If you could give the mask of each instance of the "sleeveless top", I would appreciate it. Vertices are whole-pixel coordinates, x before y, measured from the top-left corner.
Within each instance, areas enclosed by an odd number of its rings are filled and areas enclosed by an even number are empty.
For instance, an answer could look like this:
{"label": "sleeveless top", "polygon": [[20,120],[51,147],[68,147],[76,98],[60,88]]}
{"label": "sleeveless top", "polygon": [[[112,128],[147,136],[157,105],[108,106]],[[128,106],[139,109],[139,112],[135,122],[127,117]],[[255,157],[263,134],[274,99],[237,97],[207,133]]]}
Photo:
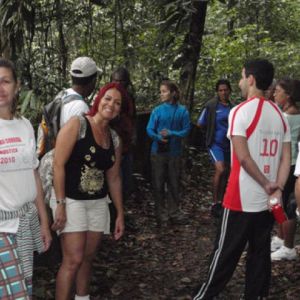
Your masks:
{"label": "sleeveless top", "polygon": [[110,145],[109,149],[105,149],[98,145],[94,138],[91,126],[88,120],[85,117],[86,125],[87,123],[85,136],[77,141],[74,147],[70,157],[65,167],[65,195],[70,198],[77,200],[94,200],[103,198],[107,196],[108,190],[105,172],[112,167],[115,161],[115,155],[114,144],[111,135],[110,140]]}

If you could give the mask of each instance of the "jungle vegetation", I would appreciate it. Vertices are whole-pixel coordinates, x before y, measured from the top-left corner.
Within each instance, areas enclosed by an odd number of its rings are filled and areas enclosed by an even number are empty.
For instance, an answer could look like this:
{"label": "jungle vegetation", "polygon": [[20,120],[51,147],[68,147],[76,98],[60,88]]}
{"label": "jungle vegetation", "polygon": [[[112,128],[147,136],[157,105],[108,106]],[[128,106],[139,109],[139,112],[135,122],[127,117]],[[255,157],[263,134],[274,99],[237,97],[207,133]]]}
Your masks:
{"label": "jungle vegetation", "polygon": [[195,116],[202,104],[214,94],[215,81],[221,77],[230,79],[233,86],[233,97],[238,99],[239,95],[237,86],[243,61],[255,57],[264,57],[270,59],[276,67],[276,78],[289,77],[300,78],[300,2],[292,0],[160,0],[156,1],[138,0],[0,0],[0,14],[1,28],[0,49],[2,56],[12,59],[17,64],[22,82],[20,105],[21,112],[35,123],[38,119],[43,105],[51,100],[60,89],[69,85],[68,67],[73,59],[82,55],[91,56],[102,70],[98,86],[108,81],[113,68],[121,65],[126,66],[130,71],[137,100],[138,111],[147,110],[158,103],[158,82],[167,76],[179,83],[184,95],[185,104]]}

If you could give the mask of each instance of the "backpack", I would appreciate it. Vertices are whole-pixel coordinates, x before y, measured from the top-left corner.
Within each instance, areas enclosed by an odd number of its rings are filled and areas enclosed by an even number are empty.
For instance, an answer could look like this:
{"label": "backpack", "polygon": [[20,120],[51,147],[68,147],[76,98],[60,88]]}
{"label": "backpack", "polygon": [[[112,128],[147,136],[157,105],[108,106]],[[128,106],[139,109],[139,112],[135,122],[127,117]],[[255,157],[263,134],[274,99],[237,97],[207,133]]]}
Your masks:
{"label": "backpack", "polygon": [[55,143],[58,132],[60,128],[60,120],[62,107],[63,105],[75,100],[83,100],[82,96],[78,94],[68,94],[66,90],[62,90],[62,91],[58,93],[54,99],[49,103],[44,106],[42,114],[42,119],[39,125],[37,135],[37,148],[36,152],[40,160],[47,152],[48,152],[55,147]]}

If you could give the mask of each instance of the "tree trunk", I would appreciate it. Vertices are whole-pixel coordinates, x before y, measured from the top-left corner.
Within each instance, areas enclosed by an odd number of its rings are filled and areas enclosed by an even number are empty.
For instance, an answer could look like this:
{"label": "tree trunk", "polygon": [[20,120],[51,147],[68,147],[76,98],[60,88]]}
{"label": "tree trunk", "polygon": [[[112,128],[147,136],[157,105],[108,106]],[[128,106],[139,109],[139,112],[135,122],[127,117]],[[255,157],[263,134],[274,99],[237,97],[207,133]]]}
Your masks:
{"label": "tree trunk", "polygon": [[59,39],[59,46],[60,62],[60,66],[63,82],[66,80],[66,72],[68,56],[68,50],[65,41],[63,27],[62,7],[62,4],[60,0],[56,0],[55,2],[56,10],[56,16],[57,28]]}
{"label": "tree trunk", "polygon": [[203,1],[194,1],[193,5],[195,12],[192,14],[189,31],[185,37],[184,41],[183,58],[183,63],[180,74],[180,86],[183,93],[184,101],[188,107],[189,111],[192,111],[194,102],[194,96],[195,84],[196,72],[202,43],[202,39],[203,35],[208,1],[207,0]]}
{"label": "tree trunk", "polygon": [[130,62],[130,56],[128,52],[128,42],[127,33],[125,32],[124,25],[122,9],[121,2],[120,0],[117,0],[117,7],[118,15],[119,19],[120,31],[122,42],[123,53],[124,59],[124,64],[128,69]]}
{"label": "tree trunk", "polygon": [[[227,26],[228,34],[229,36],[233,37],[234,33],[234,27],[235,17],[233,17],[231,16],[227,22]],[[229,12],[235,5],[236,7],[237,1],[238,0],[229,0],[227,4],[227,8]]]}

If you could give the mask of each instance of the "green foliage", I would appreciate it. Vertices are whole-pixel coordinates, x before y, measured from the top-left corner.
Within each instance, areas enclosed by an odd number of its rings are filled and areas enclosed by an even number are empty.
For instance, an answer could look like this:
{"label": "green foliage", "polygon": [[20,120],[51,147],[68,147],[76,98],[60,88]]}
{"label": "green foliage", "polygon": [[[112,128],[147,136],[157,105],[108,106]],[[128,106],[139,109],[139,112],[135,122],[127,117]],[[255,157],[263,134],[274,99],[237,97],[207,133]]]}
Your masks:
{"label": "green foliage", "polygon": [[43,106],[43,104],[36,95],[35,95],[33,90],[28,90],[22,89],[19,96],[19,101],[18,110],[19,110],[21,114],[30,119],[35,128],[36,128],[40,121],[40,116]]}
{"label": "green foliage", "polygon": [[[290,0],[281,1],[277,0],[253,1],[245,1],[239,0],[234,7],[230,9],[225,5],[216,1],[211,3],[206,20],[206,35],[204,36],[202,52],[198,67],[197,88],[195,96],[197,100],[195,119],[204,103],[214,95],[215,82],[220,78],[228,78],[232,84],[233,92],[232,97],[236,102],[240,101],[238,82],[240,77],[242,65],[245,60],[256,57],[263,57],[267,58],[274,63],[276,70],[276,78],[281,78],[287,76],[295,78],[300,78],[299,58],[300,54],[300,25],[299,21],[300,3]],[[231,20],[233,24],[233,30],[229,31],[228,25]]]}
{"label": "green foliage", "polygon": [[[178,81],[183,57],[184,39],[189,30],[191,17],[194,11],[194,0],[165,0],[161,1],[131,0],[126,1],[90,0],[75,1],[67,0],[29,0],[16,1],[0,0],[1,40],[0,44],[2,53],[16,61],[22,81],[23,89],[20,99],[20,108],[25,115],[33,120],[38,120],[41,107],[47,102],[51,101],[53,97],[61,88],[69,85],[68,67],[73,59],[81,54],[93,57],[103,72],[98,85],[108,82],[112,70],[120,65],[124,65],[129,69],[138,99],[137,103],[138,109],[143,110],[156,104],[158,97],[158,83],[164,76]],[[243,62],[247,59],[259,56],[268,58],[276,65],[276,78],[287,76],[300,78],[300,26],[299,22],[300,2],[292,0],[230,0],[224,1],[210,0],[207,12],[205,30],[197,72],[195,98],[196,108],[194,113],[196,117],[203,103],[214,95],[215,82],[221,77],[228,78],[232,82],[234,100],[239,98],[238,83]]]}

